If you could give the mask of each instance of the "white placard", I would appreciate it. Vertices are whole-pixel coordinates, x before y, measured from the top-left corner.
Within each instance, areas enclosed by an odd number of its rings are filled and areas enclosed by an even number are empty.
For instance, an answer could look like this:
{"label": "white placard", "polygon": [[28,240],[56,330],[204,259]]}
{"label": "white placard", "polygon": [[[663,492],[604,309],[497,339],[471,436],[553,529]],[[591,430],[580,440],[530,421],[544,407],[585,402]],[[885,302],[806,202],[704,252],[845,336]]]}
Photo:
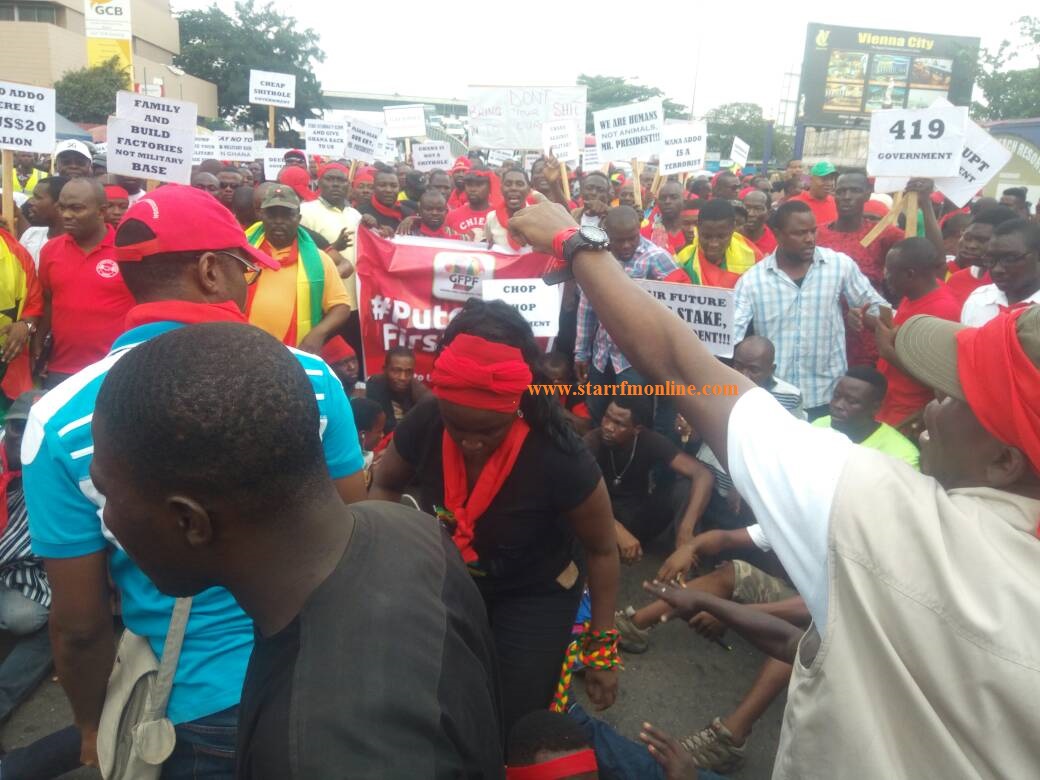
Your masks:
{"label": "white placard", "polygon": [[257,70],[250,70],[249,91],[249,103],[257,105],[267,105],[285,108],[295,108],[296,75],[286,74]]}
{"label": "white placard", "polygon": [[987,184],[1011,159],[1011,152],[976,123],[969,119],[966,130],[965,144],[961,157],[958,176],[947,178],[935,178],[934,183],[936,188],[959,208],[965,206],[979,190]]}
{"label": "white placard", "polygon": [[219,159],[233,161],[249,161],[253,160],[252,153],[253,135],[249,132],[219,131],[214,133],[217,140]]}
{"label": "white placard", "polygon": [[386,137],[390,139],[425,137],[426,133],[425,114],[424,106],[420,104],[384,107],[383,111]]}
{"label": "white placard", "polygon": [[270,181],[276,181],[280,172],[286,165],[284,155],[290,150],[287,148],[265,148],[260,158],[263,162],[264,176],[265,180]]}
{"label": "white placard", "polygon": [[131,119],[158,127],[190,129],[193,135],[197,122],[197,105],[193,102],[156,97],[152,97],[137,93],[120,90],[117,94],[116,109],[116,116],[120,118]]}
{"label": "white placard", "polygon": [[130,118],[111,117],[107,125],[107,171],[111,173],[175,183],[190,184],[194,139],[194,128],[161,128]]}
{"label": "white placard", "polygon": [[535,163],[544,158],[541,153],[529,153],[524,155],[523,160],[523,168],[530,174]]}
{"label": "white placard", "polygon": [[904,191],[909,181],[909,177],[876,177],[874,183],[874,192],[886,194],[890,194]]}
{"label": "white placard", "polygon": [[418,171],[429,171],[438,169],[447,170],[451,167],[453,160],[449,143],[437,141],[417,144],[412,146],[413,164],[414,169]]}
{"label": "white placard", "polygon": [[342,122],[309,119],[305,121],[306,143],[306,151],[308,155],[318,155],[330,158],[337,159],[342,155],[348,139],[350,129],[346,123]]}
{"label": "white placard", "polygon": [[487,162],[489,166],[501,167],[505,162],[516,159],[514,150],[506,149],[491,149],[488,153]]}
{"label": "white placard", "polygon": [[132,40],[131,6],[131,0],[84,0],[84,37],[114,40]]}
{"label": "white placard", "polygon": [[542,144],[542,126],[546,123],[569,118],[584,130],[586,120],[587,88],[583,86],[546,87],[540,86],[506,85],[502,86],[471,86],[468,104],[469,142],[471,146],[494,149],[540,149]]}
{"label": "white placard", "polygon": [[594,146],[586,146],[582,152],[581,163],[581,167],[583,171],[587,172],[593,169],[599,168],[601,164],[597,148]]}
{"label": "white placard", "polygon": [[501,300],[516,309],[530,325],[535,337],[555,337],[559,329],[559,317],[562,287],[558,285],[546,285],[540,278],[520,279],[489,279],[485,278],[482,283],[482,300]]}
{"label": "white placard", "polygon": [[877,110],[871,116],[867,169],[868,174],[874,176],[910,176],[934,178],[958,176],[968,120],[968,108],[948,105],[934,105],[926,109],[915,110],[903,109]]}
{"label": "white placard", "polygon": [[734,136],[729,157],[733,164],[742,167],[746,165],[750,154],[750,145],[737,136]]}
{"label": "white placard", "polygon": [[663,132],[663,147],[660,155],[659,166],[660,175],[664,176],[703,169],[705,164],[707,130],[705,121],[665,124]]}
{"label": "white placard", "polygon": [[0,148],[44,154],[51,154],[56,146],[55,125],[55,93],[54,89],[0,81]]}
{"label": "white placard", "polygon": [[195,135],[193,144],[192,165],[199,165],[206,160],[213,160],[218,159],[219,151],[216,137],[213,135]]}
{"label": "white placard", "polygon": [[381,128],[355,119],[350,124],[349,132],[343,153],[344,158],[367,163],[374,162],[381,135]]}
{"label": "white placard", "polygon": [[730,289],[638,279],[636,283],[679,316],[700,339],[712,354],[722,357],[731,357],[733,352],[733,326],[735,307],[735,291]]}
{"label": "white placard", "polygon": [[597,147],[601,160],[649,160],[651,156],[659,154],[661,149],[664,117],[662,100],[658,98],[651,100],[598,111],[593,113]]}
{"label": "white placard", "polygon": [[395,140],[382,136],[376,148],[376,159],[385,163],[395,163],[398,159],[398,148]]}
{"label": "white placard", "polygon": [[546,154],[550,154],[560,161],[577,163],[579,158],[579,149],[577,135],[577,126],[573,120],[559,120],[542,125],[542,149]]}

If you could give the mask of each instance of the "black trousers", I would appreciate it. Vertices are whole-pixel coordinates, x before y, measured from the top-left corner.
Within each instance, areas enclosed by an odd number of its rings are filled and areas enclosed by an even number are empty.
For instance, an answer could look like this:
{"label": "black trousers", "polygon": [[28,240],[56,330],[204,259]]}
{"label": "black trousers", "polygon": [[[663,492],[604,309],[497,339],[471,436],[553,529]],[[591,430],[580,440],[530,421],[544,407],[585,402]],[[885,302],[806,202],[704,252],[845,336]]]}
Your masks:
{"label": "black trousers", "polygon": [[581,577],[569,590],[554,582],[508,592],[491,592],[490,588],[482,588],[498,656],[504,715],[504,732],[507,738],[515,722],[529,712],[546,709],[550,704],[559,679],[563,660],[571,635],[584,585]]}
{"label": "black trousers", "polygon": [[624,497],[611,499],[615,519],[619,522],[643,544],[650,542],[672,525],[678,527],[689,501],[690,481],[684,477],[676,477],[658,485],[648,497]]}

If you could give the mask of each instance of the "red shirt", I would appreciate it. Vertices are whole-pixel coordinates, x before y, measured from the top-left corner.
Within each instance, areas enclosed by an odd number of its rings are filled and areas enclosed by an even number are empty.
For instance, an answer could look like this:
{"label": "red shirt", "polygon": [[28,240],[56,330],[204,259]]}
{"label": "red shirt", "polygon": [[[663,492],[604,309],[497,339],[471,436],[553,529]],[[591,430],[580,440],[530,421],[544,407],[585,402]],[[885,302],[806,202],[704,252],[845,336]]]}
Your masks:
{"label": "red shirt", "polygon": [[[878,362],[878,370],[888,379],[888,391],[876,419],[893,426],[897,426],[922,409],[935,397],[933,390],[917,381],[883,359]],[[910,317],[920,314],[929,315],[956,322],[960,320],[961,306],[945,284],[939,283],[935,290],[914,301],[904,298],[899,304],[893,320],[895,326],[903,325]]]}
{"label": "red shirt", "polygon": [[812,197],[809,191],[806,190],[801,193],[788,199],[784,202],[795,201],[800,201],[806,203],[811,209],[816,219],[817,227],[827,225],[836,220],[838,215],[834,198],[830,194],[823,200]]}
{"label": "red shirt", "polygon": [[[683,248],[687,243],[685,235],[681,228],[673,233],[667,233],[668,247],[662,247],[669,250],[673,255]],[[641,235],[651,241],[653,234],[653,223],[649,223],[641,228]]]}
{"label": "red shirt", "polygon": [[484,209],[475,210],[467,203],[449,212],[445,224],[456,233],[466,233],[475,234],[478,238],[482,237],[487,215],[493,210],[490,206]]}
{"label": "red shirt", "polygon": [[777,241],[775,236],[770,227],[765,226],[762,235],[756,240],[745,234],[744,234],[748,241],[753,244],[762,252],[763,256],[767,256],[773,253],[777,247]]}
{"label": "red shirt", "polygon": [[967,299],[975,289],[992,283],[988,270],[984,271],[980,277],[976,277],[974,273],[976,267],[970,266],[953,273],[947,281],[947,288],[962,307]]}
{"label": "red shirt", "polygon": [[103,358],[108,352],[113,342],[124,330],[124,317],[136,303],[124,283],[114,256],[114,229],[109,225],[105,237],[89,254],[85,254],[69,234],[63,234],[46,243],[40,253],[40,278],[44,291],[51,297],[51,328],[54,344],[49,366],[52,372],[72,374]]}

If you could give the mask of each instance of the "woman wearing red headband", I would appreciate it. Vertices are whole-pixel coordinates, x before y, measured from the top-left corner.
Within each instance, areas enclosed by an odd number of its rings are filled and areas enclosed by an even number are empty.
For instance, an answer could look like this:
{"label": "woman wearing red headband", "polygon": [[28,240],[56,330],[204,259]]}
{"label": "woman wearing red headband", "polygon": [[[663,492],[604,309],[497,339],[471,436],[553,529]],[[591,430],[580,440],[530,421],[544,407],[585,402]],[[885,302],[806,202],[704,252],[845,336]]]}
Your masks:
{"label": "woman wearing red headband", "polygon": [[394,438],[376,472],[370,497],[398,501],[406,486],[417,485],[413,493],[424,511],[437,515],[448,527],[485,600],[499,658],[506,732],[520,716],[551,704],[587,573],[592,599],[592,620],[578,647],[586,665],[586,687],[592,701],[601,709],[612,705],[617,687],[616,633],[613,629],[613,612],[620,575],[610,500],[598,467],[550,397],[533,395],[528,390],[538,366],[541,354],[529,326],[513,308],[501,302],[469,301],[447,328],[433,372],[433,395],[416,406],[396,429]]}

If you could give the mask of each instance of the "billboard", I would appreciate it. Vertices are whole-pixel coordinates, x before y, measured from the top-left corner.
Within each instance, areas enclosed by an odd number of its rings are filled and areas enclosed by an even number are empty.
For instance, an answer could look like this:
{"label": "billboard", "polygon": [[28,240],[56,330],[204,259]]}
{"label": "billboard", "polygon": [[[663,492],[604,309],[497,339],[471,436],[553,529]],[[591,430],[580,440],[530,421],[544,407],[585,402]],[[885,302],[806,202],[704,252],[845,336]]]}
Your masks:
{"label": "billboard", "polygon": [[940,96],[957,105],[969,105],[979,49],[979,38],[936,35],[809,23],[800,81],[798,123],[821,127],[869,127],[871,111],[886,108],[927,108]]}
{"label": "billboard", "polygon": [[87,66],[92,67],[102,64],[113,57],[117,57],[123,69],[132,74],[132,37],[131,4],[130,0],[84,0],[84,26],[87,43]]}

